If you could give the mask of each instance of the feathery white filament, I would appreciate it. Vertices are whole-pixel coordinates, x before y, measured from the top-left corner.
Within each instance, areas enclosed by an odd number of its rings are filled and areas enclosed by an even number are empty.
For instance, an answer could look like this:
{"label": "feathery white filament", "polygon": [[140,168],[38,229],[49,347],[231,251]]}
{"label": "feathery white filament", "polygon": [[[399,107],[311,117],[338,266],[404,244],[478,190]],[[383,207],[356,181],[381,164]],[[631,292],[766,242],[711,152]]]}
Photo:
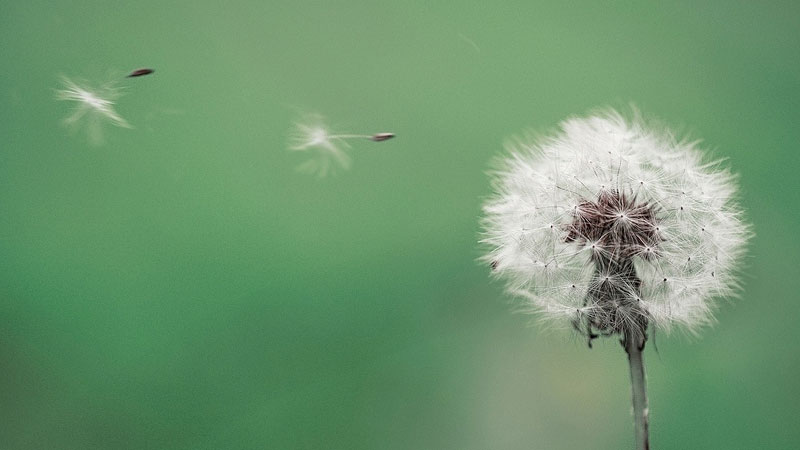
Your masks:
{"label": "feathery white filament", "polygon": [[84,121],[91,144],[100,145],[103,141],[101,125],[104,120],[116,126],[127,128],[132,128],[130,124],[114,110],[115,99],[119,97],[119,92],[111,86],[106,86],[98,90],[93,90],[81,86],[67,78],[63,76],[62,81],[64,88],[57,90],[57,99],[76,102],[77,104],[73,112],[64,120],[64,124],[71,127],[78,127]]}

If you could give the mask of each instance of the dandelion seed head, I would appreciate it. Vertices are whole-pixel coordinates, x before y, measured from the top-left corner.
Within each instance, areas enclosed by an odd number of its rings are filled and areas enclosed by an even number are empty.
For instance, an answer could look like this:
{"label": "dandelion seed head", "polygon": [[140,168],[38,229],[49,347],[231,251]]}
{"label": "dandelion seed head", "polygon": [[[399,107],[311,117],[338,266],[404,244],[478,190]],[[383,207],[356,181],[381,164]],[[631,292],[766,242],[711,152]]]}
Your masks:
{"label": "dandelion seed head", "polygon": [[597,116],[569,119],[561,124],[559,133],[544,137],[521,137],[508,142],[509,154],[493,177],[495,195],[484,204],[484,243],[489,247],[484,259],[492,265],[494,275],[506,281],[509,292],[524,299],[532,311],[573,326],[588,336],[617,334],[642,337],[649,323],[666,331],[676,326],[692,333],[713,321],[716,299],[733,295],[738,291],[737,271],[750,232],[737,202],[735,177],[717,161],[707,161],[694,142],[677,141],[669,132],[650,129],[639,119],[627,120],[613,110]]}
{"label": "dandelion seed head", "polygon": [[95,89],[80,85],[65,77],[62,77],[62,88],[56,91],[56,100],[76,102],[75,107],[72,112],[62,123],[74,129],[85,127],[91,144],[99,145],[103,143],[102,123],[107,122],[113,125],[125,128],[132,128],[130,124],[114,110],[115,101],[121,94],[113,85],[108,85]]}

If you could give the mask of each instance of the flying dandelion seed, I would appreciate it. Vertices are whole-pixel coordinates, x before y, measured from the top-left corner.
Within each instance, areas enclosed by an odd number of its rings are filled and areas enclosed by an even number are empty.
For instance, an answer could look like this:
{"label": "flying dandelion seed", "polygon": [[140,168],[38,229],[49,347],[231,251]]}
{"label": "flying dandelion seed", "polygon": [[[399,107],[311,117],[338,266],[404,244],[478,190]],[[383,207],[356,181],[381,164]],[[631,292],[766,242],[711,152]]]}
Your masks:
{"label": "flying dandelion seed", "polygon": [[114,110],[115,101],[120,95],[119,91],[111,84],[102,86],[98,89],[93,89],[81,86],[66,77],[62,77],[63,88],[57,90],[56,99],[77,102],[76,106],[70,115],[63,120],[64,125],[72,129],[78,129],[85,126],[90,143],[94,145],[100,145],[104,142],[102,128],[103,121],[119,127],[132,128],[130,124]]}
{"label": "flying dandelion seed", "polygon": [[365,134],[335,134],[331,132],[320,115],[309,115],[301,121],[295,123],[294,128],[290,136],[289,148],[293,151],[312,152],[312,157],[297,168],[298,171],[309,173],[321,177],[335,173],[337,169],[347,170],[351,164],[351,159],[346,150],[351,147],[347,141],[351,140],[366,139],[375,142],[381,142],[396,137],[393,133],[384,132],[369,135]]}

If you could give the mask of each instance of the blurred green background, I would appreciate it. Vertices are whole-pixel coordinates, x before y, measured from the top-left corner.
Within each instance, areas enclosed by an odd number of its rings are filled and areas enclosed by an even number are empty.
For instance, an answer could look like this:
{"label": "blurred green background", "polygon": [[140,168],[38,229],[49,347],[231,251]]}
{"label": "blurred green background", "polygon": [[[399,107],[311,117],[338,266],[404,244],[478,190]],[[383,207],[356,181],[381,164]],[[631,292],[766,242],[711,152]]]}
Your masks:
{"label": "blurred green background", "polygon": [[[647,352],[653,448],[661,449],[784,449],[797,445],[800,389],[800,276],[797,271],[800,149],[800,7],[797,2],[692,2],[646,3],[360,1],[336,2],[3,1],[0,7],[0,99],[0,449],[620,449],[633,447],[626,356],[614,339],[590,349],[570,332],[548,332],[530,317],[512,313],[513,306],[477,259],[481,201],[490,193],[486,171],[504,139],[529,127],[546,132],[567,116],[603,106],[626,108],[630,102],[715,151],[741,174],[742,200],[755,227],[741,299],[722,305],[717,326],[696,338],[660,335]],[[300,112],[320,112],[341,132],[395,131],[399,138],[380,144],[354,143],[352,170],[321,180],[293,171],[304,158],[287,150],[287,133]],[[104,146],[90,146],[84,133],[71,134],[59,124],[73,105],[54,100],[60,74],[101,84],[138,67],[155,67],[155,75],[119,82],[126,88],[116,107],[135,129],[106,127]]]}

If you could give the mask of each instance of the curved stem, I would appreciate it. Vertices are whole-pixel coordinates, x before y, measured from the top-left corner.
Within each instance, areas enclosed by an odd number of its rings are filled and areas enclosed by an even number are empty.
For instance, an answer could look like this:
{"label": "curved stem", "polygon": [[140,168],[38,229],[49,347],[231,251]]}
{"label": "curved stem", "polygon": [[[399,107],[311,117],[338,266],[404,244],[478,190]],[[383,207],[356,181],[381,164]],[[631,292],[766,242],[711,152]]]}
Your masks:
{"label": "curved stem", "polygon": [[623,339],[623,344],[628,355],[630,369],[632,389],[632,397],[635,431],[636,450],[649,450],[649,416],[648,403],[646,391],[646,383],[643,359],[644,339],[628,335]]}

